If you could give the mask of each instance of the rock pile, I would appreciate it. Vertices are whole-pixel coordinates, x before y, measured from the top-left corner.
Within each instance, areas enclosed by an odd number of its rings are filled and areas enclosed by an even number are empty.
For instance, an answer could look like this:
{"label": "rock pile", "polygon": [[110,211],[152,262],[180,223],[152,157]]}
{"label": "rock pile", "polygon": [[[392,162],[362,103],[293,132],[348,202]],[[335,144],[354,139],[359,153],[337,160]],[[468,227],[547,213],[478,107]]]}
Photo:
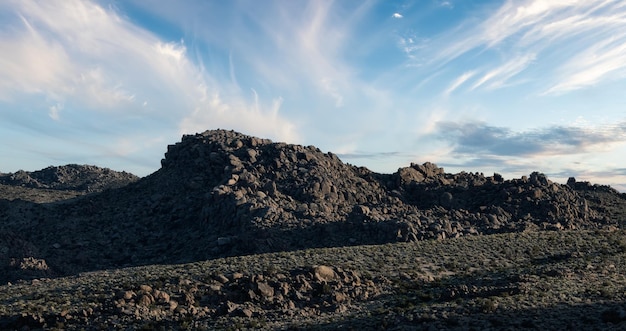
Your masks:
{"label": "rock pile", "polygon": [[240,317],[247,321],[283,321],[287,318],[296,319],[316,318],[325,314],[345,313],[349,310],[361,309],[359,303],[374,299],[383,293],[390,282],[384,277],[369,278],[362,276],[356,271],[322,265],[317,265],[283,272],[271,271],[255,274],[251,274],[246,271],[227,274],[213,273],[200,278],[179,278],[163,279],[156,284],[144,284],[130,287],[122,285],[89,309],[64,310],[54,314],[28,314],[12,320],[4,320],[4,328],[47,328],[64,325],[88,324],[97,328],[106,328],[112,325],[142,325],[141,329],[151,329],[156,326],[168,326],[173,329],[194,328],[194,320],[205,324],[207,319],[216,320]]}
{"label": "rock pile", "polygon": [[473,173],[446,174],[443,169],[431,163],[403,168],[390,175],[373,173],[367,169],[344,164],[333,153],[322,153],[318,148],[271,142],[229,131],[208,131],[194,136],[185,136],[181,142],[169,147],[159,175],[185,182],[191,190],[205,189],[198,217],[194,220],[221,232],[223,236],[217,243],[221,250],[226,246],[241,245],[244,252],[259,252],[316,246],[378,243],[455,237],[485,233],[549,229],[553,230],[604,227],[612,223],[590,207],[572,187],[551,182],[545,175],[536,172],[520,179],[504,180],[499,174],[489,177]]}
{"label": "rock pile", "polygon": [[289,273],[264,273],[251,275],[244,272],[238,272],[228,275],[214,274],[202,280],[179,279],[164,284],[160,290],[144,285],[137,289],[123,289],[119,291],[113,303],[120,313],[129,316],[134,316],[143,320],[175,319],[173,315],[201,318],[208,316],[222,315],[248,317],[259,317],[278,318],[297,315],[301,317],[314,316],[324,313],[344,312],[351,306],[353,301],[364,301],[380,294],[383,280],[362,279],[358,272],[323,266],[315,266],[310,268],[293,270]]}
{"label": "rock pile", "polygon": [[[12,241],[30,244],[37,255],[0,255],[6,261],[31,257],[45,260],[51,274],[70,274],[85,270],[156,263],[178,263],[236,255],[307,248],[453,238],[463,236],[518,231],[585,229],[619,227],[617,220],[597,203],[590,203],[574,181],[567,186],[554,183],[537,171],[520,179],[504,180],[501,175],[486,176],[476,173],[449,174],[432,163],[412,164],[392,174],[379,174],[364,168],[345,164],[333,153],[324,153],[312,146],[288,145],[224,130],[214,130],[183,137],[181,142],[169,146],[160,170],[138,181],[133,175],[80,166],[53,167],[37,172],[0,176],[4,182],[32,187],[64,188],[107,187],[124,186],[60,203],[46,205],[22,202],[3,202],[6,206],[0,213],[1,231],[18,235]],[[623,206],[624,197],[615,192],[601,191],[612,198],[616,205]]]}
{"label": "rock pile", "polygon": [[137,176],[126,172],[117,172],[107,168],[85,165],[70,164],[65,166],[51,166],[38,171],[30,172],[21,170],[14,173],[4,174],[0,173],[0,184],[26,187],[30,188],[79,191],[93,192],[122,187],[139,179]]}

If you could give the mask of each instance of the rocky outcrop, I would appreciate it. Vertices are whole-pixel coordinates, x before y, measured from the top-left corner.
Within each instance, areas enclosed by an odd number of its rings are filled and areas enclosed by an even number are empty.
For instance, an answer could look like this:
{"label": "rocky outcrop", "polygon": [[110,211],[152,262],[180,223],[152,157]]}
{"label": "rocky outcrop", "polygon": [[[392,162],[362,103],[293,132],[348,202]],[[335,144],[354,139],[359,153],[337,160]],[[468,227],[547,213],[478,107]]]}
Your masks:
{"label": "rocky outcrop", "polygon": [[70,164],[65,166],[51,166],[41,170],[30,172],[21,170],[14,173],[4,174],[0,173],[0,184],[26,187],[30,188],[95,192],[124,186],[139,179],[137,176],[126,172],[117,172],[106,168],[102,168],[94,166]]}
{"label": "rocky outcrop", "polygon": [[[228,246],[244,241],[254,251],[309,247],[313,245],[340,245],[455,237],[474,234],[541,229],[569,229],[605,226],[598,213],[590,209],[586,201],[569,186],[554,183],[538,172],[520,179],[504,180],[499,174],[489,177],[473,173],[446,174],[443,169],[429,163],[402,168],[390,175],[373,173],[367,169],[344,164],[333,153],[322,153],[318,148],[276,143],[227,131],[208,131],[202,134],[184,137],[180,143],[169,147],[163,163],[163,175],[179,179],[186,178],[189,188],[203,188],[207,191],[200,210],[199,221],[213,228],[229,232]],[[250,229],[262,229],[265,237],[259,238],[259,232]],[[298,246],[298,241],[306,244]]]}
{"label": "rocky outcrop", "polygon": [[314,268],[305,268],[285,273],[271,273],[251,274],[240,272],[227,275],[219,274],[210,275],[203,281],[196,281],[188,279],[181,279],[166,285],[161,290],[145,285],[130,289],[120,289],[116,297],[111,299],[111,304],[117,308],[120,314],[148,320],[158,321],[176,316],[190,316],[198,318],[214,315],[238,316],[251,318],[266,315],[268,311],[274,311],[278,316],[305,317],[316,316],[322,313],[345,312],[355,302],[365,301],[381,294],[381,280],[363,279],[357,271],[321,266],[333,273],[334,277],[321,279]]}
{"label": "rocky outcrop", "polygon": [[[551,182],[544,174],[536,172],[519,179],[505,180],[501,175],[486,176],[476,173],[449,174],[432,163],[412,164],[392,174],[378,174],[367,169],[343,163],[335,154],[322,152],[316,147],[278,143],[225,130],[213,130],[198,134],[184,136],[180,142],[169,146],[160,170],[138,181],[126,173],[115,173],[72,166],[45,169],[23,178],[20,183],[34,187],[46,185],[50,188],[81,187],[95,183],[115,183],[128,185],[56,204],[39,204],[24,202],[4,202],[8,207],[0,212],[0,220],[5,228],[37,249],[34,255],[6,256],[5,260],[27,258],[44,259],[50,270],[60,274],[70,274],[78,271],[156,263],[177,263],[237,255],[308,248],[453,238],[464,236],[506,232],[608,228],[620,226],[612,213],[580,192],[577,182],[564,185]],[[623,206],[623,197],[617,193],[599,190],[617,206]],[[262,284],[259,291],[270,293]],[[96,178],[109,178],[99,182]]]}

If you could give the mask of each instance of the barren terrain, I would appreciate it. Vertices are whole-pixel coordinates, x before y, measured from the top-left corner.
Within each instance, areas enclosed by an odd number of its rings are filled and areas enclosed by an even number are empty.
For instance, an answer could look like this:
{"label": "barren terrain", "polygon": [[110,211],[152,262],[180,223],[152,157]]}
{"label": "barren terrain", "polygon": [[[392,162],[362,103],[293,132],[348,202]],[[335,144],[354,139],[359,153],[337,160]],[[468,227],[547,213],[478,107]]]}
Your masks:
{"label": "barren terrain", "polygon": [[288,145],[220,129],[186,137],[169,147],[160,170],[144,178],[92,166],[71,165],[0,175],[0,329],[96,329],[388,329],[393,330],[416,329],[626,329],[626,238],[622,228],[626,217],[625,196],[609,187],[571,180],[565,185],[554,183],[539,171],[515,180],[475,173],[450,174],[433,164],[412,164],[392,174],[380,174],[344,163],[332,153],[323,153],[313,146]]}

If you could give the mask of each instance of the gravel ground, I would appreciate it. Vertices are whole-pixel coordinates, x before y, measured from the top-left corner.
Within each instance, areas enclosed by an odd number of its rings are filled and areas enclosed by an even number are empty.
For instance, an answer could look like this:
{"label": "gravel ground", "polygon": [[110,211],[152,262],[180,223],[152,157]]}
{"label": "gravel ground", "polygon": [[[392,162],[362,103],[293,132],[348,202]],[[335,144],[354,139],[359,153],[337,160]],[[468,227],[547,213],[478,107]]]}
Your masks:
{"label": "gravel ground", "polygon": [[576,329],[626,329],[626,239],[624,231],[560,231],[489,235],[437,241],[316,249],[226,258],[181,265],[156,265],[83,273],[72,277],[24,281],[0,287],[0,329],[64,329],[68,330],[133,329],[263,329],[376,330],[443,329],[474,330],[540,329],[555,330]]}

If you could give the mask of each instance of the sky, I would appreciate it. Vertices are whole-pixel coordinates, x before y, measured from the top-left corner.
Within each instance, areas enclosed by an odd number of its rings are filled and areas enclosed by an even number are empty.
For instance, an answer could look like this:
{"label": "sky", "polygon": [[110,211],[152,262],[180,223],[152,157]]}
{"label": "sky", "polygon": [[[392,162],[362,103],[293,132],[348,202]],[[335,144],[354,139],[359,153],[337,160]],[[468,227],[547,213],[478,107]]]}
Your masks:
{"label": "sky", "polygon": [[622,0],[336,0],[229,1],[213,0],[2,0],[0,10],[0,172],[33,171],[53,165],[90,164],[145,176],[157,170],[169,144],[177,143],[183,135],[221,128],[282,142],[314,146],[337,154],[345,162],[387,174],[414,163],[433,162],[450,172],[499,173],[510,180],[538,171],[563,184],[569,176],[626,190],[626,3]]}

